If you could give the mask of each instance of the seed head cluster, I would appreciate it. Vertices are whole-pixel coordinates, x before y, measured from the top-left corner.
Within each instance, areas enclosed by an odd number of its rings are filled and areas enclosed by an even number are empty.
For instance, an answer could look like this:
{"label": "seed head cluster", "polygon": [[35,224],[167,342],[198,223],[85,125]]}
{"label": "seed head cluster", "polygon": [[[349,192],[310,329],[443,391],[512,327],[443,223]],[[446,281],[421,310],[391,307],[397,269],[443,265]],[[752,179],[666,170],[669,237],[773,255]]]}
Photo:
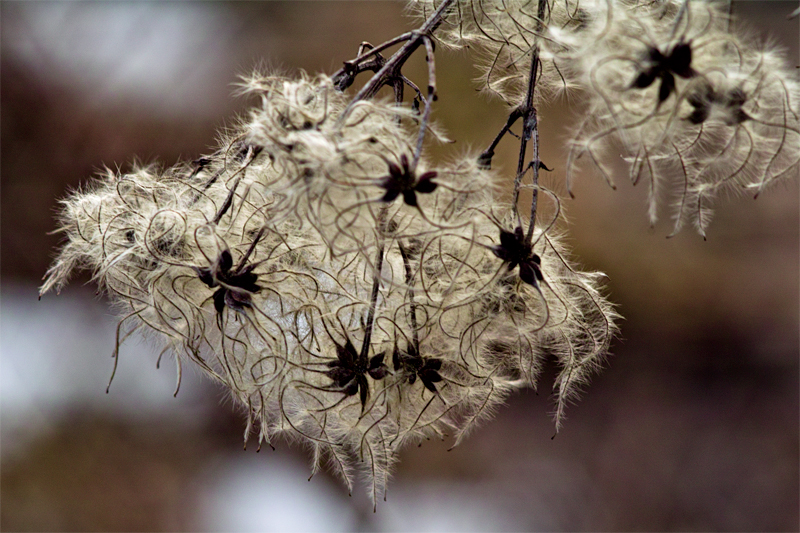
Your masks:
{"label": "seed head cluster", "polygon": [[380,498],[399,449],[424,438],[452,436],[457,443],[514,390],[537,384],[544,361],[552,358],[560,369],[555,389],[557,425],[563,418],[563,408],[601,363],[614,331],[615,313],[598,289],[601,275],[576,270],[554,229],[536,226],[527,242],[511,207],[498,200],[492,173],[479,167],[475,157],[436,166],[415,155],[417,117],[395,105],[373,100],[352,101],[325,76],[295,78],[256,74],[242,84],[257,103],[236,129],[225,135],[216,153],[169,168],[142,165],[128,172],[108,172],[64,201],[60,227],[66,240],[41,290],[61,289],[75,269],[88,269],[119,310],[121,335],[141,329],[175,355],[178,365],[193,363],[226,388],[247,413],[246,439],[255,430],[260,442],[270,443],[277,434],[304,441],[312,450],[314,471],[326,463],[350,486],[356,474],[365,476],[374,499]]}

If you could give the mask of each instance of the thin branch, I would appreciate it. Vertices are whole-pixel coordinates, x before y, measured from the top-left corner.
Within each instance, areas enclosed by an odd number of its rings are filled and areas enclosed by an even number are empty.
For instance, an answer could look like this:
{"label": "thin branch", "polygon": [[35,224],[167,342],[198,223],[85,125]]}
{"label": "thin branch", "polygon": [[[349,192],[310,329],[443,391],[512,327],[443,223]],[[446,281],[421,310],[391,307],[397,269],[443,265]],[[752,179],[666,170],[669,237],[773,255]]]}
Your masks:
{"label": "thin branch", "polygon": [[432,39],[428,36],[424,34],[423,39],[426,50],[426,57],[428,68],[428,93],[425,101],[426,105],[421,122],[414,157],[410,169],[411,171],[415,170],[421,156],[424,137],[430,119],[431,107],[432,102],[437,99],[435,77],[434,49]]}
{"label": "thin branch", "polygon": [[411,307],[410,316],[410,320],[412,328],[412,337],[413,345],[416,350],[416,353],[420,354],[419,347],[419,341],[418,328],[416,316],[416,308],[415,295],[413,283],[413,271],[411,270],[410,259],[407,251],[400,240],[398,242],[398,246],[403,259],[406,276],[406,285],[408,288],[408,295]]}
{"label": "thin branch", "polygon": [[479,167],[487,170],[491,168],[491,163],[495,153],[494,151],[502,138],[516,122],[520,118],[523,116],[519,108],[512,111],[509,115],[506,123],[487,149],[482,152],[479,157],[478,160]]}
{"label": "thin branch", "polygon": [[347,117],[356,103],[362,100],[371,98],[385,85],[391,83],[392,78],[396,77],[405,63],[419,46],[423,45],[425,39],[430,39],[430,35],[436,30],[443,21],[444,14],[456,0],[443,0],[441,4],[419,29],[411,32],[405,43],[383,66],[354,97],[339,119],[341,121]]}
{"label": "thin branch", "polygon": [[380,210],[378,217],[378,228],[379,240],[377,252],[376,262],[373,268],[373,281],[370,305],[366,322],[364,338],[360,355],[362,361],[366,361],[371,340],[371,336],[374,325],[375,315],[380,285],[380,275],[384,258],[384,241],[383,236],[385,232],[386,220],[388,205],[383,205]]}

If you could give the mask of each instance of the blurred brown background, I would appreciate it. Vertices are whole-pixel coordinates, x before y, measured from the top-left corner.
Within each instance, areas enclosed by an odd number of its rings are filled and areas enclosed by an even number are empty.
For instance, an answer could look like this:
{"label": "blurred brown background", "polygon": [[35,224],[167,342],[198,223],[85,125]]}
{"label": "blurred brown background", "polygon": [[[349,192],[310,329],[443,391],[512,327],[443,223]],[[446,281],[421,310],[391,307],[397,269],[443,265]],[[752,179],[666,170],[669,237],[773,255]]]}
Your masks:
{"label": "blurred brown background", "polygon": [[[689,229],[668,241],[669,220],[650,230],[645,215],[644,192],[618,179],[619,191],[608,190],[601,178],[587,175],[578,180],[575,200],[565,201],[570,242],[583,265],[609,273],[609,293],[626,319],[607,369],[596,377],[554,441],[549,371],[539,390],[517,395],[463,445],[447,453],[448,443],[433,442],[406,451],[376,515],[360,486],[350,498],[337,480],[322,474],[307,482],[307,460],[301,447],[280,443],[275,451],[240,450],[244,419],[219,390],[189,371],[177,398],[172,397],[176,370],[168,364],[155,369],[156,354],[144,341],[126,343],[110,394],[103,394],[111,370],[115,321],[105,302],[78,279],[60,295],[36,301],[37,285],[59,240],[52,232],[57,201],[105,165],[125,167],[134,159],[170,163],[209,152],[217,131],[247,106],[231,96],[236,76],[258,66],[331,72],[354,55],[361,41],[381,42],[413,27],[396,2],[4,2],[0,3],[0,123],[2,262],[0,530],[9,531],[246,531],[379,530],[384,531],[627,530],[797,531],[799,527],[798,384],[800,273],[798,183],[780,185],[758,199],[734,199],[718,210],[706,243]],[[468,57],[442,50],[437,57],[440,97],[435,116],[458,142],[438,152],[456,154],[485,147],[504,122],[506,110],[477,96]],[[785,19],[798,2],[734,2],[734,10],[748,25],[786,47],[793,67],[798,61],[798,21]],[[541,111],[543,161],[554,168],[550,185],[563,190],[564,144],[573,118],[559,102]],[[507,176],[515,164],[513,142],[506,140],[495,162]],[[417,57],[406,73],[424,81],[424,65]]]}

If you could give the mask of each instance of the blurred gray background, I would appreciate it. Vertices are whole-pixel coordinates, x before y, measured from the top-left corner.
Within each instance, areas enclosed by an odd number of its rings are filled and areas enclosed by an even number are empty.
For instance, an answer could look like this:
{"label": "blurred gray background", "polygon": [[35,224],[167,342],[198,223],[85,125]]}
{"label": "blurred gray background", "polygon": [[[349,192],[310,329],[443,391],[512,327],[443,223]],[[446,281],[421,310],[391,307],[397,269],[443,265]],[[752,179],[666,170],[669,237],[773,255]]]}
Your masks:
{"label": "blurred gray background", "polygon": [[[609,293],[626,319],[607,366],[568,413],[565,428],[553,439],[550,368],[537,392],[517,394],[462,445],[448,453],[449,442],[431,442],[406,451],[376,515],[360,486],[350,498],[340,482],[323,473],[308,481],[308,459],[300,446],[280,442],[275,450],[242,449],[243,417],[219,389],[189,371],[174,399],[175,370],[171,363],[156,369],[157,352],[136,338],[123,345],[117,377],[106,396],[116,323],[105,301],[80,277],[60,294],[37,299],[37,286],[59,241],[51,233],[58,201],[106,165],[126,167],[135,159],[171,163],[210,152],[218,129],[230,123],[248,102],[231,97],[238,75],[257,67],[332,72],[355,54],[361,41],[379,43],[413,27],[397,2],[0,2],[0,120],[2,273],[0,415],[0,529],[7,531],[347,531],[664,530],[795,531],[799,530],[798,389],[800,271],[798,183],[780,185],[758,198],[735,198],[718,210],[706,242],[689,229],[669,241],[670,221],[648,228],[644,191],[618,179],[619,190],[612,192],[598,176],[580,176],[574,200],[565,200],[570,244],[583,266],[610,274]],[[440,50],[436,60],[440,97],[434,116],[459,142],[436,150],[444,157],[485,148],[505,121],[506,109],[479,97],[472,81],[476,74],[465,55]],[[734,2],[734,10],[748,27],[785,47],[792,66],[798,65],[798,20],[785,19],[798,2]],[[575,119],[562,100],[540,110],[543,160],[554,169],[549,184],[563,191],[564,145]],[[504,176],[513,173],[516,143],[506,140],[494,162]],[[406,72],[424,83],[424,63],[416,57]]]}

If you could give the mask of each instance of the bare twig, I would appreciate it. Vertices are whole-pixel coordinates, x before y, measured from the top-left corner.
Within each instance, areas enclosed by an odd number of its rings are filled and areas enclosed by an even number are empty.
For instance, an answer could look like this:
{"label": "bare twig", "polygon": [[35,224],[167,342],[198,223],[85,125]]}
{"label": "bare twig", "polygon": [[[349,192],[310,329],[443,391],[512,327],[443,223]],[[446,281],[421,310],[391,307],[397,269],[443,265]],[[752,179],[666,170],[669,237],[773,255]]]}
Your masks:
{"label": "bare twig", "polygon": [[377,306],[377,299],[379,294],[381,273],[384,257],[384,238],[388,205],[383,205],[380,210],[378,217],[378,228],[379,240],[375,265],[373,267],[373,283],[369,310],[365,327],[365,332],[362,347],[360,354],[362,361],[366,361],[370,345],[372,332],[374,325],[375,314]]}
{"label": "bare twig", "polygon": [[417,321],[416,316],[416,310],[415,293],[413,283],[413,272],[410,263],[410,258],[408,252],[401,241],[398,241],[398,246],[403,260],[406,277],[406,285],[408,289],[408,295],[410,303],[410,311],[409,315],[412,329],[412,337],[413,345],[416,350],[416,353],[419,353],[419,338]]}
{"label": "bare twig", "polygon": [[[341,120],[348,116],[354,105],[361,100],[372,98],[382,87],[390,83],[393,78],[398,76],[404,64],[416,50],[420,46],[424,43],[441,24],[445,13],[453,4],[456,0],[443,0],[441,4],[419,29],[392,40],[394,44],[405,39],[405,44],[396,52],[356,95],[342,114]],[[379,45],[378,49],[383,49],[383,45]]]}

